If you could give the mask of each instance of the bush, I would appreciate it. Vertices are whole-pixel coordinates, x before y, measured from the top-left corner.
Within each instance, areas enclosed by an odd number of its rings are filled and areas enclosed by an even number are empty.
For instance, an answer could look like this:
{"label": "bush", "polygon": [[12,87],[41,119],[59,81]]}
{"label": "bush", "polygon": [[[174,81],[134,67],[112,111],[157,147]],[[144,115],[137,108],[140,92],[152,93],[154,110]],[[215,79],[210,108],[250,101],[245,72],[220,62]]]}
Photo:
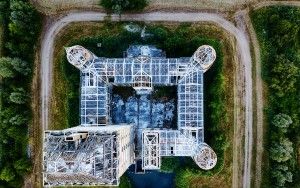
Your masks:
{"label": "bush", "polygon": [[126,173],[122,175],[120,179],[120,181],[119,188],[132,188],[132,186],[128,177]]}
{"label": "bush", "polygon": [[13,92],[10,94],[9,98],[11,102],[18,104],[25,104],[27,101],[27,96],[24,89],[23,88],[19,88],[17,89]]}
{"label": "bush", "polygon": [[292,182],[292,180],[293,174],[289,171],[288,166],[283,165],[279,165],[275,167],[276,168],[272,170],[271,175],[275,180],[276,178],[276,185],[282,187],[284,186],[286,182]]}
{"label": "bush", "polygon": [[275,161],[280,162],[284,162],[290,159],[291,159],[293,151],[292,142],[291,142],[286,138],[281,138],[279,142],[275,141],[272,142],[270,149],[270,158]]}
{"label": "bush", "polygon": [[176,171],[180,165],[179,157],[162,157],[161,160],[161,166],[160,171],[168,173],[172,173]]}
{"label": "bush", "polygon": [[280,113],[276,115],[273,119],[272,124],[278,128],[279,130],[279,132],[286,133],[288,128],[291,123],[292,125],[292,121],[291,117],[285,114]]}
{"label": "bush", "polygon": [[30,68],[28,65],[28,63],[18,58],[0,57],[0,76],[4,78],[13,78],[18,74],[20,74],[26,76],[31,72]]}

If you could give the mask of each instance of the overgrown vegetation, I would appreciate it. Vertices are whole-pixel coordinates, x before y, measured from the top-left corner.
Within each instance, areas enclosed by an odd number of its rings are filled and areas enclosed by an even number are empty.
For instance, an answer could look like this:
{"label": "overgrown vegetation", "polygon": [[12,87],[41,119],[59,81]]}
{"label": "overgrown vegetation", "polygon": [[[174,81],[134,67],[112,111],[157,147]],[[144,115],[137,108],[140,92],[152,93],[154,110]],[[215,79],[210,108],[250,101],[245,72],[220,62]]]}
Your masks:
{"label": "overgrown vegetation", "polygon": [[[78,125],[78,118],[76,123],[72,124],[70,120],[63,119],[65,114],[71,114],[73,117],[77,117],[78,108],[67,109],[68,105],[66,101],[70,101],[65,93],[74,93],[78,92],[78,85],[74,85],[79,83],[79,71],[67,62],[63,46],[82,45],[100,57],[123,57],[123,52],[132,44],[152,44],[166,51],[167,57],[190,57],[200,45],[207,44],[211,45],[215,48],[218,55],[215,63],[205,75],[205,122],[205,140],[217,152],[218,158],[218,162],[217,166],[214,170],[209,172],[201,171],[190,158],[183,158],[181,164],[186,167],[179,171],[175,170],[177,175],[176,179],[179,187],[186,187],[190,184],[192,179],[200,179],[201,175],[210,176],[220,173],[224,182],[223,185],[230,186],[231,176],[230,164],[231,162],[231,153],[227,149],[231,139],[232,133],[233,101],[232,80],[233,69],[230,63],[223,65],[223,47],[226,53],[231,54],[231,44],[223,38],[223,34],[211,25],[205,26],[186,24],[166,26],[162,25],[147,25],[147,32],[152,34],[144,39],[140,38],[140,33],[131,33],[124,30],[124,23],[118,24],[109,22],[102,24],[93,23],[84,26],[84,30],[78,28],[83,28],[82,23],[74,24],[67,29],[56,39],[56,44],[55,54],[57,54],[54,66],[54,77],[56,85],[54,88],[63,88],[55,91],[53,95],[56,99],[52,108],[52,119],[60,118],[60,125],[51,126],[59,129]],[[226,168],[224,168],[224,159],[225,151],[228,152],[228,161]],[[77,80],[68,81],[64,81],[71,77],[75,78],[74,73]],[[230,56],[226,56],[226,62],[231,62]],[[69,70],[73,69],[74,71],[65,72],[65,66]],[[225,65],[227,70],[225,79]],[[80,99],[75,99],[74,104]],[[64,109],[70,111],[65,113]],[[100,42],[102,47],[98,47]],[[71,87],[75,90],[70,91]],[[73,84],[73,87],[68,85]],[[57,102],[62,104],[57,105]]]}
{"label": "overgrown vegetation", "polygon": [[109,11],[111,11],[115,13],[120,14],[124,11],[136,11],[144,9],[147,5],[148,4],[148,0],[100,0],[100,5],[102,6]]}
{"label": "overgrown vegetation", "polygon": [[267,106],[265,112],[267,117],[268,127],[268,138],[264,148],[268,148],[270,164],[268,169],[265,170],[265,174],[270,174],[270,181],[265,181],[263,185],[266,187],[274,184],[279,187],[299,187],[300,174],[299,153],[297,157],[297,148],[299,148],[300,138],[300,104],[299,100],[300,94],[300,58],[299,54],[300,50],[300,8],[278,6],[276,7],[262,8],[251,13],[251,17],[261,46],[262,64],[262,75],[267,85]]}
{"label": "overgrown vegetation", "polygon": [[134,95],[135,91],[132,87],[120,86],[113,86],[112,91],[113,94],[118,94],[116,95],[122,96],[120,97],[124,100],[127,100],[129,97]]}
{"label": "overgrown vegetation", "polygon": [[126,174],[126,173],[122,175],[120,179],[120,181],[119,188],[132,188],[131,182],[130,181],[127,175]]}
{"label": "overgrown vegetation", "polygon": [[177,171],[181,165],[180,164],[180,158],[178,157],[162,157],[161,162],[161,166],[160,171],[167,173],[173,173]]}
{"label": "overgrown vegetation", "polygon": [[154,86],[154,90],[152,94],[153,99],[166,99],[164,98],[168,99],[177,98],[177,87],[175,86]]}
{"label": "overgrown vegetation", "polygon": [[31,170],[31,165],[28,156],[28,124],[31,116],[30,103],[30,86],[33,60],[34,56],[34,48],[41,26],[40,16],[36,10],[31,6],[29,2],[21,0],[0,0],[0,18],[1,26],[4,31],[4,43],[5,47],[3,51],[4,57],[0,58],[1,96],[0,121],[0,187],[21,187],[23,182],[23,176]]}

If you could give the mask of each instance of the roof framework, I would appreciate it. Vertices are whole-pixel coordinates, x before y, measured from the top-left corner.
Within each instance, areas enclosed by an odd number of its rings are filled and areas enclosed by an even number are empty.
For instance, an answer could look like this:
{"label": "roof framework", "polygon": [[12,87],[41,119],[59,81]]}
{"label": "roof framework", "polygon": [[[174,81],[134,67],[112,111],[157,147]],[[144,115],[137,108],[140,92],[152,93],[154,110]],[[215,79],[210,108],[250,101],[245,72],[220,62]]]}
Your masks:
{"label": "roof framework", "polygon": [[45,133],[44,142],[44,161],[43,165],[46,172],[44,175],[44,184],[48,186],[53,186],[73,184],[88,185],[113,184],[118,181],[117,174],[118,161],[116,157],[116,143],[116,133],[111,133],[83,132],[49,132]]}
{"label": "roof framework", "polygon": [[76,127],[62,131],[51,131],[45,132],[43,152],[44,158],[44,182],[45,186],[68,185],[99,185],[103,184],[118,185],[119,178],[132,162],[133,134],[132,128],[111,126],[110,110],[111,90],[112,86],[132,86],[138,95],[150,95],[154,85],[165,86],[177,85],[178,105],[178,130],[164,129],[145,129],[137,137],[142,139],[142,169],[159,169],[161,164],[161,156],[191,156],[201,169],[209,170],[215,166],[217,159],[213,150],[204,142],[203,103],[203,73],[208,70],[216,58],[215,50],[207,45],[199,47],[191,58],[165,58],[164,53],[152,46],[132,46],[126,51],[127,58],[99,58],[89,51],[80,46],[74,46],[66,49],[68,61],[81,70],[81,99],[80,106],[81,126]]}

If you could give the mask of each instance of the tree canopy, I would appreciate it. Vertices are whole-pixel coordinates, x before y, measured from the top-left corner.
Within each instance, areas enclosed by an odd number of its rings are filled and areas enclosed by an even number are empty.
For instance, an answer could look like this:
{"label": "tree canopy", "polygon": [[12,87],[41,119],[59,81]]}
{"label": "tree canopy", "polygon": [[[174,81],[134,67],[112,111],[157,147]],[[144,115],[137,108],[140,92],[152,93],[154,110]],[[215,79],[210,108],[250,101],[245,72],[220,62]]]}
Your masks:
{"label": "tree canopy", "polygon": [[13,92],[10,94],[9,98],[11,102],[18,104],[25,104],[27,100],[28,97],[23,88],[19,88],[17,89]]}
{"label": "tree canopy", "polygon": [[283,186],[284,186],[286,182],[292,182],[293,176],[293,175],[289,170],[287,166],[282,164],[283,165],[279,165],[275,167],[276,168],[271,171],[271,176],[276,179],[276,183],[277,185],[282,187]]}
{"label": "tree canopy", "polygon": [[292,121],[291,117],[285,114],[280,113],[276,115],[273,119],[272,124],[279,128],[281,132],[285,132],[283,133],[287,132],[287,128],[288,128],[291,123],[292,125]]}
{"label": "tree canopy", "polygon": [[[297,148],[300,140],[300,105],[299,101],[300,85],[300,58],[299,54],[300,44],[300,8],[287,6],[274,6],[270,7],[265,7],[251,12],[253,24],[260,43],[262,60],[262,72],[263,78],[266,82],[267,90],[266,117],[271,125],[268,134],[268,143],[271,143],[269,159],[271,159],[270,167],[266,171],[270,170],[273,174],[270,182],[275,184],[263,185],[266,187],[273,185],[281,186],[287,183],[290,188],[300,183],[300,169],[294,164],[297,159],[297,155],[293,154],[293,147]],[[292,174],[298,182],[289,183],[291,179]],[[288,174],[282,167],[283,163],[288,169]]]}
{"label": "tree canopy", "polygon": [[292,158],[293,148],[293,143],[287,138],[281,138],[279,142],[277,142],[273,141],[270,148],[270,156],[272,160],[279,162],[284,162]]}
{"label": "tree canopy", "polygon": [[0,187],[22,187],[23,182],[23,176],[29,171],[31,165],[28,158],[28,123],[30,119],[30,115],[31,111],[28,94],[30,89],[31,77],[35,46],[41,27],[41,21],[42,17],[29,2],[29,0],[0,0],[0,22],[4,32],[4,46],[3,53],[5,57],[0,58],[1,95],[0,128]]}
{"label": "tree canopy", "polygon": [[4,78],[12,78],[16,76],[18,74],[24,75],[25,76],[29,74],[30,72],[31,71],[29,65],[28,67],[28,63],[18,58],[17,58],[4,57],[0,58],[0,76]]}

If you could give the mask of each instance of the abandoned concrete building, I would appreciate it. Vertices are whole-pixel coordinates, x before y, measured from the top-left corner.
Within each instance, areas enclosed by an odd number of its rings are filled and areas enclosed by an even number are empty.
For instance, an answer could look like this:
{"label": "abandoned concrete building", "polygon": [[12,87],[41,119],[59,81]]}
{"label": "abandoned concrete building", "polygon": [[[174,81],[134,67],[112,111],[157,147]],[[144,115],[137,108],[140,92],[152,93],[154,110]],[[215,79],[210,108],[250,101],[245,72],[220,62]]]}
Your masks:
{"label": "abandoned concrete building", "polygon": [[[80,125],[75,127],[62,130],[51,130],[45,131],[43,139],[43,178],[44,186],[85,185],[119,185],[119,180],[130,165],[135,164],[139,159],[143,170],[155,170],[160,169],[162,156],[187,156],[192,157],[196,164],[202,169],[207,170],[211,169],[216,165],[217,157],[215,153],[204,141],[203,92],[203,75],[210,67],[216,59],[216,52],[211,46],[205,45],[199,47],[191,58],[167,58],[163,51],[153,46],[146,46],[138,45],[130,46],[124,54],[124,58],[108,58],[98,57],[88,50],[79,45],[66,48],[67,58],[70,63],[80,70],[81,74],[80,103]],[[125,124],[113,124],[111,116],[111,110],[112,87],[117,86],[125,86],[134,88],[137,96],[151,95],[153,88],[157,86],[177,86],[177,129],[156,128],[151,126],[143,127],[139,121]]]}

